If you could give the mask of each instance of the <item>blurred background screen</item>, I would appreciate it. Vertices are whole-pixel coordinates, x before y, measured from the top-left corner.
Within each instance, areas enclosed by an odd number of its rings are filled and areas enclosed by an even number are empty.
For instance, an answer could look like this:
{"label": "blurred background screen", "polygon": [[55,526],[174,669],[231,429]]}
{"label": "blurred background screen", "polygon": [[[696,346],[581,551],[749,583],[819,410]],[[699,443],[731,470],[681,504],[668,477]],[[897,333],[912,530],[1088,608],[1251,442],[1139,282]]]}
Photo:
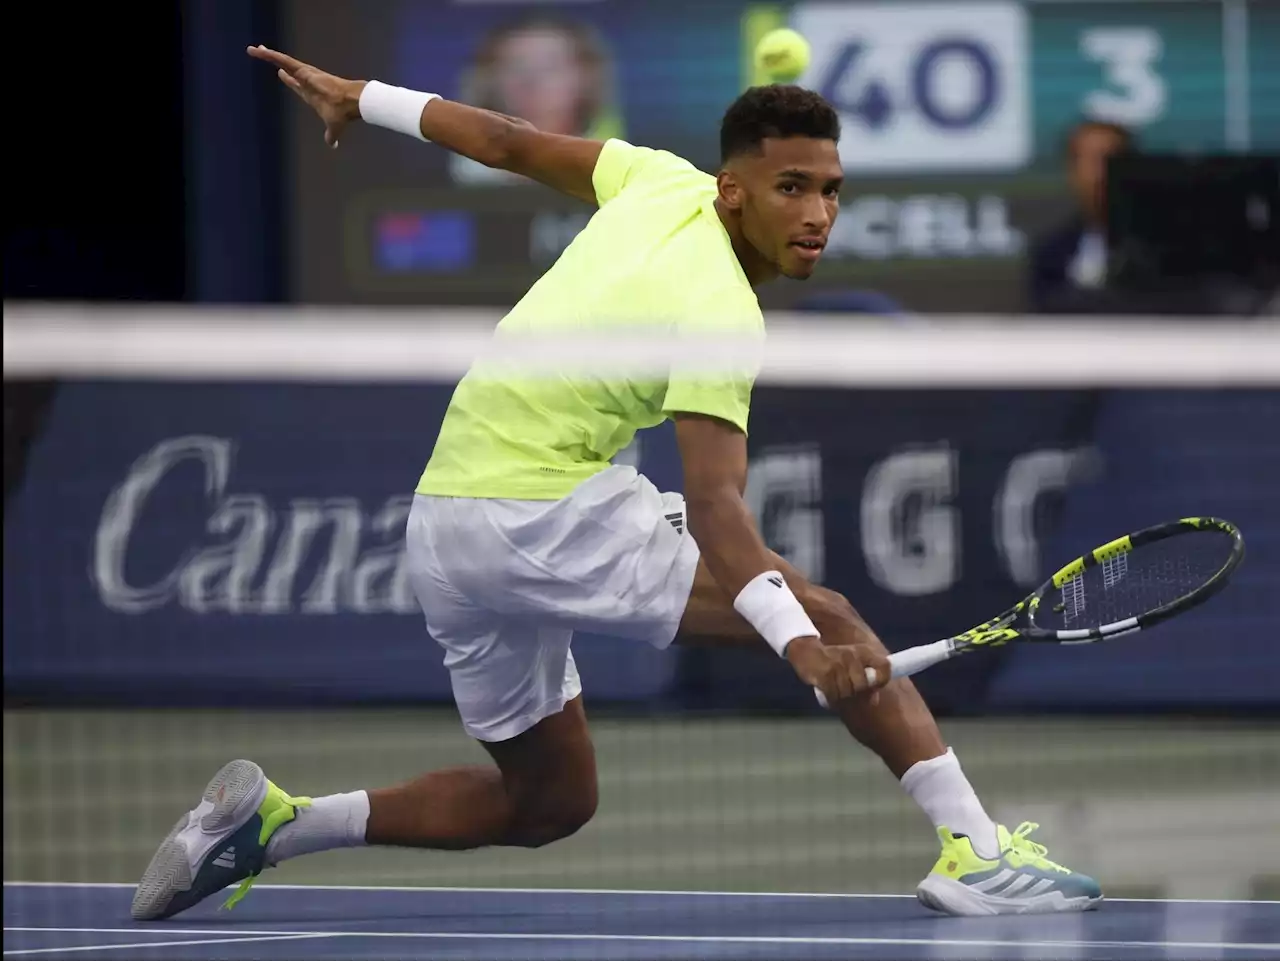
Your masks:
{"label": "blurred background screen", "polygon": [[[789,24],[814,41],[812,63],[800,82],[824,93],[839,109],[844,129],[841,155],[851,182],[819,277],[809,288],[784,282],[761,292],[769,306],[794,306],[817,287],[868,284],[922,311],[1018,311],[1025,308],[1021,269],[1032,241],[1071,213],[1072,202],[1062,172],[1067,129],[1083,116],[1113,120],[1139,133],[1144,150],[1280,152],[1280,5],[1209,2],[934,2],[760,4],[739,0],[535,3],[426,3],[392,0],[370,5],[350,0],[302,0],[288,4],[287,44],[354,76],[376,63],[385,80],[530,118],[539,127],[669,149],[706,168],[717,162],[716,126],[726,105],[751,79],[750,50],[768,28]],[[479,166],[388,137],[352,137],[340,162],[311,148],[318,133],[312,117],[290,112],[296,162],[291,235],[291,289],[302,301],[337,302],[499,304],[512,302],[564,250],[589,213],[575,202]]]}
{"label": "blurred background screen", "polygon": [[1257,289],[1273,289],[1280,275],[1280,221],[1273,213],[1280,210],[1280,159],[1247,157],[1217,157],[1210,159],[1173,155],[1139,155],[1115,158],[1108,176],[1108,246],[1116,254],[1109,264],[1111,282],[1117,286],[1153,291],[1163,287],[1170,296],[1183,296],[1217,279],[1234,279]]}

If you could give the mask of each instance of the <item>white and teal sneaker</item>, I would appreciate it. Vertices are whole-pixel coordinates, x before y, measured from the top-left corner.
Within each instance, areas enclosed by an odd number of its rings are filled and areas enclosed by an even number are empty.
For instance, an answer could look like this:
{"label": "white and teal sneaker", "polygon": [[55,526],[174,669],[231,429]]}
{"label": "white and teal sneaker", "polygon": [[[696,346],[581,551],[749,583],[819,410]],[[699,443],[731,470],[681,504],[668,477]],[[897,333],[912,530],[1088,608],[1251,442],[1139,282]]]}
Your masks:
{"label": "white and teal sneaker", "polygon": [[135,893],[130,914],[137,920],[157,920],[175,915],[234,883],[242,882],[225,906],[230,907],[240,900],[266,866],[266,844],[281,826],[295,819],[297,808],[310,805],[311,799],[289,796],[268,779],[258,765],[248,760],[235,760],[224,766],[207,785],[199,805],[180,819],[156,851]]}
{"label": "white and teal sneaker", "polygon": [[1028,839],[1038,824],[1024,821],[1012,834],[1002,825],[997,826],[1001,855],[995,860],[984,859],[975,852],[968,836],[954,835],[944,827],[937,830],[943,846],[940,858],[929,875],[917,887],[918,900],[932,909],[955,916],[979,916],[1013,914],[1035,914],[1082,911],[1095,909],[1104,897],[1096,880],[1048,860],[1046,847]]}

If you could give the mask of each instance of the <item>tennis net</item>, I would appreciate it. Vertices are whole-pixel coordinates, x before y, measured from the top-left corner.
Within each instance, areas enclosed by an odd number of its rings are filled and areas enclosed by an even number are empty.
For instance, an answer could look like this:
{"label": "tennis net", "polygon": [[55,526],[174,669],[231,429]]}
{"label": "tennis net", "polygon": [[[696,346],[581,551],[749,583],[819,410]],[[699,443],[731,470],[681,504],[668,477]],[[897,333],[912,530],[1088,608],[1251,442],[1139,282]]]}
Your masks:
{"label": "tennis net", "polygon": [[[436,767],[485,761],[457,723],[439,649],[425,633],[402,567],[401,537],[411,493],[457,378],[490,344],[493,315],[465,312],[210,310],[6,306],[5,880],[135,881],[162,836],[226,759],[252,756],[288,791],[314,795],[397,782]],[[1199,612],[1136,639],[1090,649],[1007,650],[938,666],[917,679],[990,811],[1009,824],[1036,819],[1053,855],[1098,877],[1112,895],[1277,897],[1280,881],[1263,839],[1280,833],[1273,797],[1280,788],[1280,668],[1272,646],[1279,623],[1280,331],[1275,323],[961,318],[911,325],[774,317],[752,410],[748,501],[769,544],[811,577],[847,594],[893,649],[956,632],[1004,608],[1071,555],[1133,528],[1193,513],[1225,516],[1243,528],[1251,553],[1229,589]],[[544,849],[451,854],[362,849],[298,858],[272,874],[279,881],[673,890],[910,891],[937,855],[929,825],[874,757],[856,745],[775,658],[689,649],[660,652],[608,637],[574,640],[600,764],[600,813],[577,835]],[[501,362],[652,374],[673,364],[740,365],[758,345],[634,337],[624,331],[604,343],[571,335],[514,345]],[[665,488],[679,488],[680,467],[669,426],[648,431],[620,456]]]}

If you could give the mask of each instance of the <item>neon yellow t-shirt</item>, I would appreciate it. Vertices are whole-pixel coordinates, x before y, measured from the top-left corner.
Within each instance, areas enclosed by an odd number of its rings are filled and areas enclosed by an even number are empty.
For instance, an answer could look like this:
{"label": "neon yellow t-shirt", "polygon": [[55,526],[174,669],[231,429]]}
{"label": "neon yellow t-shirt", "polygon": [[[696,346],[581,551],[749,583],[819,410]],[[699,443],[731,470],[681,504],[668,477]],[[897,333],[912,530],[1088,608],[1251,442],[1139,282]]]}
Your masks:
{"label": "neon yellow t-shirt", "polygon": [[[592,178],[600,209],[562,255],[500,323],[497,334],[553,331],[560,336],[578,330],[598,334],[618,325],[650,325],[665,336],[709,330],[762,338],[765,324],[757,301],[714,209],[715,179],[677,156],[611,139],[604,144]],[[746,431],[754,368],[698,377],[673,370],[666,379],[648,380],[583,376],[498,377],[475,366],[456,387],[432,454],[416,490],[423,494],[464,497],[550,500],[562,498],[583,481],[608,467],[613,457],[630,443],[636,431],[662,422],[673,412],[701,413],[721,418]]]}

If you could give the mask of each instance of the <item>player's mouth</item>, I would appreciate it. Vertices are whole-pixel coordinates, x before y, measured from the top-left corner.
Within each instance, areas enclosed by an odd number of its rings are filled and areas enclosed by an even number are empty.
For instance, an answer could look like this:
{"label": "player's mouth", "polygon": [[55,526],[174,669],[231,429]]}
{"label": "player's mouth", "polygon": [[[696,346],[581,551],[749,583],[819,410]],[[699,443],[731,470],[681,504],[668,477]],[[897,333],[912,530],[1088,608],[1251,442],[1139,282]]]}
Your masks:
{"label": "player's mouth", "polygon": [[792,242],[788,245],[796,250],[798,255],[803,259],[815,262],[821,255],[825,246],[825,239],[821,237],[805,237]]}

